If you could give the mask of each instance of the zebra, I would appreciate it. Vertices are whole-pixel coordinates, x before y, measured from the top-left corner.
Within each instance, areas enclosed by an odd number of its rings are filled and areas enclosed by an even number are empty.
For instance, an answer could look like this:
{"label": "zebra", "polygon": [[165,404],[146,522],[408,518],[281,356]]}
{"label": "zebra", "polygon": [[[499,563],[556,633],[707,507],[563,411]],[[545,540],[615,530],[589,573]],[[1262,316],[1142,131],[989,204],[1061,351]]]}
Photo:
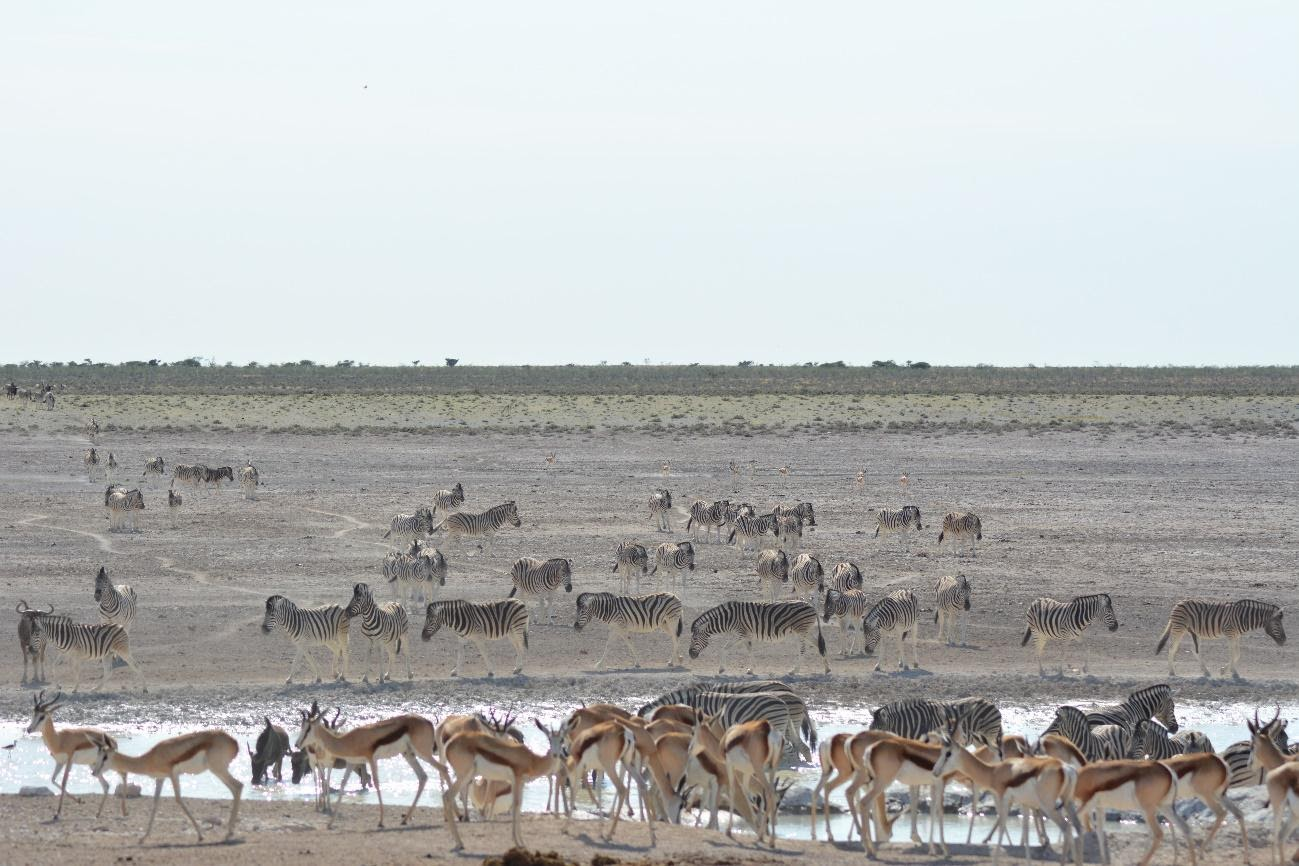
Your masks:
{"label": "zebra", "polygon": [[144,510],[145,504],[140,489],[127,490],[117,485],[110,485],[105,492],[104,504],[110,521],[110,531],[123,531],[134,532],[138,531],[135,512]]}
{"label": "zebra", "polygon": [[686,524],[686,530],[697,532],[699,527],[703,528],[705,542],[709,542],[713,529],[717,532],[718,543],[721,543],[721,529],[726,523],[726,514],[731,505],[728,500],[715,501],[711,505],[701,500],[697,500],[691,505],[690,514]]}
{"label": "zebra", "polygon": [[[815,609],[803,601],[787,601],[766,603],[735,601],[728,601],[704,611],[691,623],[692,636],[689,654],[691,659],[697,659],[707,647],[713,634],[734,634],[732,642],[743,641],[748,649],[747,673],[753,674],[753,642],[777,642],[794,636],[799,642],[798,660],[792,672],[797,672],[801,667],[807,644],[813,642],[812,634],[815,629],[815,646],[823,661],[824,671],[827,675],[830,671],[826,653],[826,645]],[[719,674],[725,671],[724,664],[719,664]]]}
{"label": "zebra", "polygon": [[923,529],[921,513],[917,506],[909,505],[897,510],[880,509],[876,513],[877,526],[873,537],[878,538],[882,535],[900,535],[908,551],[910,550],[910,534],[913,529],[917,535]]}
{"label": "zebra", "polygon": [[[1066,641],[1081,640],[1083,633],[1094,619],[1100,614],[1110,632],[1115,632],[1119,627],[1109,595],[1103,593],[1075,597],[1066,604],[1047,597],[1040,597],[1031,603],[1026,613],[1027,627],[1020,645],[1025,647],[1031,638],[1035,639],[1040,676],[1046,676],[1042,661],[1046,645],[1052,639]],[[1084,643],[1085,651],[1082,673],[1087,674],[1089,659],[1089,651]],[[1059,674],[1063,677],[1064,663],[1062,654]]]}
{"label": "zebra", "polygon": [[440,514],[447,515],[458,510],[465,500],[464,490],[461,483],[457,482],[453,488],[438,490],[434,495],[434,501],[432,512],[435,518]]}
{"label": "zebra", "polygon": [[[397,656],[401,654],[408,630],[408,620],[406,612],[400,603],[393,602],[382,605],[375,604],[370,586],[363,582],[354,585],[352,598],[343,613],[348,619],[361,616],[361,633],[369,639],[366,656],[366,672],[361,681],[368,683],[372,652],[377,641],[381,646],[379,665],[379,684],[385,681],[383,658],[385,652],[388,660],[388,673],[386,678],[390,680]],[[409,647],[406,647],[405,657],[408,679],[413,679]]]}
{"label": "zebra", "polygon": [[717,696],[733,696],[762,694],[775,696],[784,702],[789,714],[789,726],[786,732],[786,745],[810,760],[812,751],[817,745],[817,730],[805,703],[786,683],[774,680],[755,680],[757,681],[700,683],[665,693],[637,710],[638,716],[645,717],[658,707],[671,704],[683,704],[697,710],[700,714],[707,714],[710,706],[716,707],[719,703]]}
{"label": "zebra", "polygon": [[1221,668],[1220,676],[1230,671],[1233,679],[1241,679],[1237,668],[1240,658],[1240,640],[1242,635],[1260,628],[1280,646],[1286,643],[1282,608],[1274,604],[1251,599],[1244,599],[1232,602],[1216,602],[1188,599],[1175,604],[1155,651],[1157,656],[1168,643],[1169,675],[1175,677],[1174,660],[1181,642],[1187,634],[1191,636],[1196,657],[1206,678],[1211,675],[1200,652],[1200,640],[1225,638],[1228,642],[1229,654],[1228,663]]}
{"label": "zebra", "polygon": [[257,500],[257,489],[259,485],[259,472],[249,459],[244,466],[239,469],[239,481],[245,500]]}
{"label": "zebra", "polygon": [[53,391],[46,391],[42,397],[42,401],[44,404],[47,411],[53,411],[55,407],[55,397]]}
{"label": "zebra", "polygon": [[6,383],[4,387],[6,397],[11,399],[15,397],[19,387],[11,381]]}
{"label": "zebra", "polygon": [[[101,429],[96,416],[92,416],[91,420],[87,427],[87,434],[89,439],[93,442],[95,441]],[[18,396],[22,396],[21,391]]]}
{"label": "zebra", "polygon": [[393,584],[398,601],[405,603],[418,597],[421,606],[432,600],[432,584],[436,581],[439,586],[445,586],[447,567],[444,555],[434,547],[422,545],[417,539],[406,552],[390,552],[383,561],[382,572],[387,582]]}
{"label": "zebra", "polygon": [[672,499],[670,491],[666,489],[657,489],[649,498],[648,505],[651,522],[655,524],[656,531],[669,533],[673,531],[670,518],[672,507]]}
{"label": "zebra", "polygon": [[165,475],[165,460],[160,456],[155,456],[147,459],[140,480],[143,484],[150,476],[157,476],[160,478]]}
{"label": "zebra", "polygon": [[800,518],[792,514],[785,514],[775,518],[774,534],[780,547],[796,552],[801,546],[803,530],[803,524]]}
{"label": "zebra", "polygon": [[383,534],[383,539],[390,539],[399,548],[409,544],[420,537],[429,535],[433,530],[434,519],[432,511],[425,507],[420,507],[412,514],[397,514],[391,519],[389,530]]}
{"label": "zebra", "polygon": [[1087,722],[1093,726],[1101,724],[1118,724],[1134,729],[1138,721],[1155,718],[1172,734],[1179,731],[1171,689],[1167,684],[1155,684],[1132,692],[1117,706],[1094,711],[1087,714]]}
{"label": "zebra", "polygon": [[168,506],[171,525],[175,529],[178,512],[183,503],[183,497],[174,491],[174,488],[169,487],[168,492]]}
{"label": "zebra", "polygon": [[120,658],[137,676],[144,692],[148,692],[144,674],[131,655],[128,634],[121,626],[110,624],[78,624],[65,617],[37,617],[32,619],[32,646],[43,649],[46,644],[53,646],[74,663],[73,693],[78,691],[83,661],[102,662],[103,670],[100,682],[91,690],[98,691],[108,680],[114,658]]}
{"label": "zebra", "polygon": [[202,464],[177,464],[173,470],[173,483],[177,482],[188,483],[196,488],[205,479],[208,468]]}
{"label": "zebra", "polygon": [[740,514],[735,518],[734,526],[727,540],[727,544],[738,544],[742,558],[751,542],[766,535],[776,535],[776,518],[770,514],[760,516]]}
{"label": "zebra", "polygon": [[102,622],[119,626],[127,632],[135,617],[137,598],[134,589],[128,585],[114,585],[108,578],[105,567],[101,566],[95,580],[94,598],[98,604],[99,617]]}
{"label": "zebra", "polygon": [[96,448],[92,447],[84,451],[83,460],[83,466],[86,472],[89,482],[93,483],[100,469],[100,460]]}
{"label": "zebra", "polygon": [[788,558],[783,550],[764,550],[759,553],[756,569],[760,585],[760,591],[764,591],[769,601],[774,602],[777,597],[779,585],[788,583],[788,575],[789,567]]}
{"label": "zebra", "polygon": [[947,730],[950,725],[955,729],[954,741],[966,745],[984,744],[998,755],[1002,755],[1004,730],[1000,710],[990,701],[980,698],[967,698],[948,702],[914,698],[892,702],[876,708],[871,712],[870,730],[882,731],[912,740],[922,740],[934,732]]}
{"label": "zebra", "polygon": [[853,624],[860,621],[871,607],[868,597],[860,590],[850,590],[842,591],[831,589],[825,593],[823,616],[823,622],[830,623],[833,617],[838,619],[843,645],[840,651],[840,657],[846,657],[852,654],[856,643],[856,635],[849,636],[850,630],[854,630]]}
{"label": "zebra", "polygon": [[1091,727],[1088,723],[1086,714],[1075,706],[1066,705],[1058,708],[1055,717],[1045,732],[1058,734],[1068,739],[1078,748],[1089,763],[1103,760],[1140,759],[1145,743],[1145,729],[1150,720],[1141,720],[1134,731],[1122,725],[1106,724]]}
{"label": "zebra", "polygon": [[114,453],[109,451],[106,463],[106,481],[111,484],[115,481],[117,469],[119,465],[115,458]]}
{"label": "zebra", "polygon": [[789,580],[793,594],[801,597],[805,600],[810,599],[815,592],[822,588],[824,579],[824,570],[818,558],[807,553],[800,553],[793,560],[789,569]]}
{"label": "zebra", "polygon": [[433,528],[434,532],[443,531],[452,539],[456,541],[461,551],[464,552],[463,537],[485,538],[484,554],[489,550],[496,533],[507,524],[517,529],[522,525],[515,501],[509,501],[477,514],[455,513],[446,517],[441,524]]}
{"label": "zebra", "polygon": [[[1255,759],[1252,740],[1244,740],[1232,744],[1217,754],[1227,763],[1230,773],[1229,788],[1247,787],[1263,784],[1265,772]],[[1270,738],[1280,752],[1285,753],[1289,750],[1288,734],[1286,730],[1287,722],[1278,717],[1264,724],[1262,730]]]}
{"label": "zebra", "polygon": [[1141,755],[1151,760],[1162,760],[1181,754],[1214,753],[1211,740],[1203,733],[1198,731],[1187,731],[1170,736],[1169,731],[1161,725],[1149,721],[1144,727],[1144,737]]}
{"label": "zebra", "polygon": [[615,559],[612,572],[620,574],[621,582],[621,593],[627,595],[630,581],[634,578],[637,592],[639,589],[640,576],[648,574],[648,553],[644,546],[636,542],[624,541],[619,543],[615,549]]}
{"label": "zebra", "polygon": [[[900,669],[906,670],[904,645],[909,634],[913,659],[912,669],[918,669],[918,604],[913,591],[904,589],[894,591],[874,605],[862,618],[863,650],[867,656],[873,655],[885,632],[896,635],[898,644]],[[882,651],[874,670],[881,670],[883,655]]]}
{"label": "zebra", "polygon": [[521,601],[514,599],[483,603],[473,603],[458,599],[431,602],[426,608],[426,618],[421,637],[427,642],[445,625],[459,636],[456,664],[449,675],[458,677],[466,643],[473,643],[481,655],[488,670],[488,677],[494,677],[494,672],[482,641],[508,638],[514,647],[516,655],[516,666],[512,673],[517,675],[522,672],[525,652],[528,648],[528,615],[526,607]]}
{"label": "zebra", "polygon": [[538,614],[549,611],[549,620],[553,622],[556,615],[552,601],[554,592],[562,585],[566,593],[572,593],[572,563],[571,559],[555,558],[544,560],[529,557],[519,559],[512,565],[511,578],[513,585],[507,597],[536,598],[538,602]]}
{"label": "zebra", "polygon": [[228,480],[234,484],[234,475],[233,470],[230,466],[225,466],[214,469],[205,467],[202,481],[206,485],[214,485],[218,491],[221,490],[221,481]]}
{"label": "zebra", "polygon": [[631,653],[635,669],[641,667],[638,655],[629,635],[650,633],[661,631],[668,635],[672,643],[668,667],[680,666],[684,662],[680,648],[680,638],[683,632],[682,603],[677,596],[667,593],[657,593],[639,597],[619,596],[605,592],[584,592],[577,596],[574,629],[579,632],[592,620],[604,621],[609,627],[609,635],[603,652],[595,664],[596,669],[601,668],[609,650],[617,638],[622,638]]}
{"label": "zebra", "polygon": [[970,555],[976,557],[975,542],[982,539],[981,522],[978,516],[972,512],[951,512],[944,517],[942,528],[938,537],[938,544],[942,544],[946,538],[955,546],[959,545],[961,539],[966,539],[969,545]]}
{"label": "zebra", "polygon": [[954,643],[956,621],[959,617],[961,628],[961,647],[967,646],[968,612],[971,607],[970,599],[971,591],[969,582],[964,574],[940,577],[935,587],[936,600],[934,621],[938,626],[938,639],[942,640],[945,630],[947,634],[947,644],[951,647]]}
{"label": "zebra", "polygon": [[[315,682],[321,683],[321,673],[313,657],[305,649],[311,645],[321,645],[330,650],[333,658],[331,676],[334,680],[346,682],[348,669],[348,644],[350,621],[344,608],[338,605],[330,605],[311,608],[301,608],[282,595],[273,595],[267,598],[262,628],[263,633],[268,634],[278,625],[295,646],[295,654],[285,683],[290,683],[299,662],[304,656],[316,677]],[[341,676],[338,668],[341,658]]]}
{"label": "zebra", "polygon": [[850,561],[844,561],[834,565],[831,570],[828,588],[824,583],[817,588],[822,591],[832,589],[840,591],[858,590],[864,588],[864,581],[860,570],[856,564]]}
{"label": "zebra", "polygon": [[777,505],[773,510],[773,514],[778,518],[791,515],[798,518],[800,522],[800,527],[815,528],[816,524],[813,502],[799,502],[792,506]]}
{"label": "zebra", "polygon": [[679,596],[684,600],[686,584],[685,571],[693,572],[695,568],[695,553],[691,541],[665,542],[656,546],[654,554],[654,564],[649,573],[652,576],[656,574],[660,566],[671,570],[669,586],[679,581],[680,587]]}

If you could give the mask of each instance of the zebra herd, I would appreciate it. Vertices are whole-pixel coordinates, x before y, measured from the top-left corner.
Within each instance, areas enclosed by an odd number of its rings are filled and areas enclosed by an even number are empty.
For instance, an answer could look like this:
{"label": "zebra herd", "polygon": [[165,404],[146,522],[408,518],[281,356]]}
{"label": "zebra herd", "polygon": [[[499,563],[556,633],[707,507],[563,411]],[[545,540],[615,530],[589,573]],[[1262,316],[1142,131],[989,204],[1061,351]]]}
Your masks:
{"label": "zebra herd", "polygon": [[7,398],[17,400],[24,404],[43,404],[46,410],[51,411],[55,408],[55,390],[61,391],[63,386],[46,383],[39,383],[31,388],[20,386],[11,381],[4,385],[4,392]]}

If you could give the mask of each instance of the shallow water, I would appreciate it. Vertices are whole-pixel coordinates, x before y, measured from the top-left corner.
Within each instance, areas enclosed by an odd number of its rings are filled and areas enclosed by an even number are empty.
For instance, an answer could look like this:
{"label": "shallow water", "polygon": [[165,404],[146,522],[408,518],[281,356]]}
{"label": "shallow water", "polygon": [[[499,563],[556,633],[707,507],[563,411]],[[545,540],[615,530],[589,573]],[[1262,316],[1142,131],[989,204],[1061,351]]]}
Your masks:
{"label": "shallow water", "polygon": [[[172,704],[166,716],[130,727],[105,726],[126,753],[139,753],[162,739],[199,726],[177,724],[180,718],[202,718],[205,726],[221,726],[242,742],[253,743],[262,725],[248,723],[267,710],[294,737],[296,706],[275,706],[270,702],[254,707],[227,706],[217,713],[211,706],[187,707],[182,703]],[[38,734],[25,734],[27,719],[0,722],[0,744],[15,746],[0,752],[0,793],[16,793],[22,786],[50,785],[53,764]],[[1255,708],[1226,704],[1185,704],[1176,708],[1181,728],[1206,732],[1218,750],[1249,735],[1243,721]],[[382,765],[382,784],[387,806],[405,808],[416,792],[417,779],[403,760],[387,760]],[[297,800],[310,802],[314,795],[309,776],[299,785],[291,785],[289,761],[284,760],[284,782],[255,787],[246,784],[243,797],[269,801]],[[1035,736],[1051,721],[1055,706],[1002,707],[1006,732]],[[859,730],[869,717],[868,707],[841,707],[813,714],[821,739],[846,730]],[[187,797],[228,798],[230,793],[216,777],[208,774],[182,777],[182,791]],[[787,838],[809,838],[808,815],[781,814],[777,834]],[[77,766],[69,775],[69,793],[99,795],[100,788],[87,767]],[[548,784],[543,780],[527,785],[522,803],[526,812],[544,811]],[[544,724],[558,724],[571,705],[534,703],[531,708]],[[344,814],[348,803],[378,803],[373,790],[362,790],[355,776],[349,782],[343,800]],[[948,841],[964,841],[969,816],[948,816],[942,821]],[[799,784],[814,787],[819,776],[819,767],[805,764],[790,768]],[[529,746],[538,752],[546,748],[546,740],[533,724],[520,724]],[[440,794],[432,771],[420,805],[439,806]],[[830,819],[836,839],[846,838],[850,818],[841,812]],[[232,773],[247,784],[252,776],[247,753],[234,763]],[[900,819],[894,826],[894,840],[909,837],[910,823]],[[976,840],[993,826],[992,818],[976,818]],[[475,711],[478,707],[436,707],[437,715]],[[413,702],[403,709],[433,716],[431,707]],[[1299,716],[1299,706],[1282,707],[1283,717]],[[590,801],[579,804],[589,819],[595,812]],[[843,807],[842,787],[831,798],[831,803]],[[606,785],[602,797],[606,807],[612,800],[612,789]],[[927,815],[920,816],[920,835],[927,835]],[[372,719],[354,715],[346,721],[359,724]],[[152,793],[148,780],[137,779],[147,794]],[[1018,838],[1018,822],[1012,822],[1012,836]],[[950,787],[959,793],[967,793],[959,785]]]}

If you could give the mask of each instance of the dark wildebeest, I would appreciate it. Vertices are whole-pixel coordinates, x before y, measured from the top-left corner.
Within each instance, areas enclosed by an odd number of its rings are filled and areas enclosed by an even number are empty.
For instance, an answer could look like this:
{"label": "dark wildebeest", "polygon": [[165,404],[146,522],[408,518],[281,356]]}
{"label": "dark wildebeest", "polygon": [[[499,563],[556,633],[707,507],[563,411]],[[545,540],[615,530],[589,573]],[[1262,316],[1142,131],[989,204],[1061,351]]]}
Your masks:
{"label": "dark wildebeest", "polygon": [[256,750],[248,749],[252,766],[252,785],[262,785],[267,782],[267,770],[273,767],[276,781],[282,781],[282,762],[290,750],[288,734],[284,729],[273,724],[268,717],[264,717],[265,727],[260,733],[256,742]]}

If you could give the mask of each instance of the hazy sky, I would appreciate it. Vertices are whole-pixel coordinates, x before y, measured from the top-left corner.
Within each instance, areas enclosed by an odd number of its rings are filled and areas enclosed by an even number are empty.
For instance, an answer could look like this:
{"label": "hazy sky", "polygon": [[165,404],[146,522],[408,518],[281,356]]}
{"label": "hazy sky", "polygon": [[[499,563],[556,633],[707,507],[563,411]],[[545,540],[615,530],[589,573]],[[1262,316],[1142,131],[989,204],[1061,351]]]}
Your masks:
{"label": "hazy sky", "polygon": [[0,12],[0,360],[144,359],[436,361],[449,354],[470,363],[925,359],[935,363],[1299,363],[1299,4],[1292,2],[859,2],[313,3],[9,3]]}

